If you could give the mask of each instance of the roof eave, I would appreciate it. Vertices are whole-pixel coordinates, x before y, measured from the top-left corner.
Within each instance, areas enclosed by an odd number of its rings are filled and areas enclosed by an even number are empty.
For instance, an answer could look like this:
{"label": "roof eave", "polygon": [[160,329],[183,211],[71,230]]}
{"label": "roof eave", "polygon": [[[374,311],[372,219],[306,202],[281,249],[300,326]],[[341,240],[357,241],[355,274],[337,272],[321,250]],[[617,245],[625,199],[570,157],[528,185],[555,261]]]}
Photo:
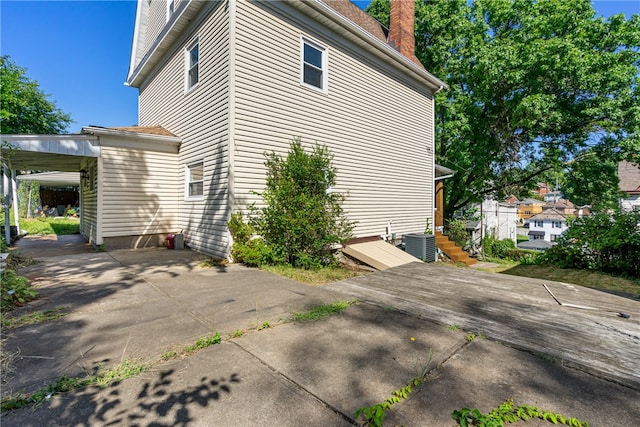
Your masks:
{"label": "roof eave", "polygon": [[401,70],[429,87],[435,93],[448,87],[445,83],[414,62],[397,51],[387,44],[383,42],[319,0],[289,0],[289,4],[302,11],[308,15],[312,12],[320,13],[331,20],[338,26],[348,30],[362,40],[361,47],[387,63]]}
{"label": "roof eave", "polygon": [[142,141],[148,141],[174,147],[179,147],[182,141],[180,137],[152,134],[147,134],[143,133],[119,130],[90,126],[89,126],[82,128],[82,133],[84,134],[100,136],[106,136],[131,139]]}

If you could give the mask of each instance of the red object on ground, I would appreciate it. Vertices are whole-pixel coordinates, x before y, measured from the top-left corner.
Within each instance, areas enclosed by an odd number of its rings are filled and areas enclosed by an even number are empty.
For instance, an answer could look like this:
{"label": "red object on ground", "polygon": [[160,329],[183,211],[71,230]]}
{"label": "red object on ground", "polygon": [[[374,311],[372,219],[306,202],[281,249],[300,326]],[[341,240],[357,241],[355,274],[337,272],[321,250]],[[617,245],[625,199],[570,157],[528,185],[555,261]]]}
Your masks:
{"label": "red object on ground", "polygon": [[164,241],[164,246],[168,249],[174,249],[175,247],[175,235],[173,234],[168,234]]}

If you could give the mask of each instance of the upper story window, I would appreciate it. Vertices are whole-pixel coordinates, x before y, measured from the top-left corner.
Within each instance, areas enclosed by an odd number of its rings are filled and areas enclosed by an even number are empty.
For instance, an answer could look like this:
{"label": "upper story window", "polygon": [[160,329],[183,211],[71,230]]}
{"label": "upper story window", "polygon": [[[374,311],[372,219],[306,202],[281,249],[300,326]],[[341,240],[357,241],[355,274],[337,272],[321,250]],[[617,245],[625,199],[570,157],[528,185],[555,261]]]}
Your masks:
{"label": "upper story window", "polygon": [[534,221],[534,226],[537,227],[542,228],[543,226],[543,221],[539,221],[538,220]]}
{"label": "upper story window", "polygon": [[328,72],[328,52],[327,48],[303,37],[301,40],[301,84],[312,87],[321,91],[327,94]]}
{"label": "upper story window", "polygon": [[166,21],[168,22],[172,16],[174,12],[175,5],[174,0],[166,0],[167,9],[166,12]]}
{"label": "upper story window", "polygon": [[553,221],[552,226],[552,228],[562,228],[562,223],[559,221]]}
{"label": "upper story window", "polygon": [[204,171],[203,162],[192,164],[186,167],[185,181],[186,185],[185,191],[185,195],[187,199],[198,199],[202,198],[203,194],[204,175]]}
{"label": "upper story window", "polygon": [[186,78],[186,91],[191,89],[198,84],[199,78],[199,47],[198,38],[189,44],[185,52]]}

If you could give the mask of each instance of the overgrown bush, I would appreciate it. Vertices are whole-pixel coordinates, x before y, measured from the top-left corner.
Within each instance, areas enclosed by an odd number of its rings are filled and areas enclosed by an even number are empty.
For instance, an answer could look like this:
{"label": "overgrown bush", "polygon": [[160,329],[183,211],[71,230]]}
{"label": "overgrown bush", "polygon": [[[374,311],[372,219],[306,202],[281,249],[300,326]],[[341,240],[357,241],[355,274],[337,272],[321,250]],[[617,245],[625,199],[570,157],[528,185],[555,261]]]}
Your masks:
{"label": "overgrown bush", "polygon": [[[296,267],[315,268],[330,263],[332,259],[329,255],[332,245],[344,242],[350,238],[354,223],[347,219],[342,208],[345,195],[331,191],[336,182],[336,170],[332,165],[333,156],[326,147],[315,145],[310,153],[305,152],[299,138],[295,138],[290,145],[290,150],[285,158],[275,153],[265,154],[267,174],[265,190],[260,194],[264,203],[264,207],[250,206],[249,226],[264,239],[265,250],[260,243],[253,243],[253,249],[272,261],[281,259],[285,262]],[[254,251],[249,258],[253,260]]]}
{"label": "overgrown bush", "polygon": [[508,251],[516,248],[515,243],[509,239],[505,239],[499,240],[491,236],[485,236],[482,241],[482,245],[484,252],[485,256],[490,257],[501,258],[505,259]]}
{"label": "overgrown bush", "polygon": [[464,248],[470,245],[470,236],[466,229],[466,221],[462,219],[452,219],[447,222],[445,229],[445,233],[449,239],[461,247]]}
{"label": "overgrown bush", "polygon": [[619,212],[612,214],[601,212],[593,215],[575,219],[570,222],[569,227],[557,241],[556,245],[546,250],[541,257],[541,263],[551,264],[564,268],[587,269],[609,273],[634,277],[640,277],[640,212]]}

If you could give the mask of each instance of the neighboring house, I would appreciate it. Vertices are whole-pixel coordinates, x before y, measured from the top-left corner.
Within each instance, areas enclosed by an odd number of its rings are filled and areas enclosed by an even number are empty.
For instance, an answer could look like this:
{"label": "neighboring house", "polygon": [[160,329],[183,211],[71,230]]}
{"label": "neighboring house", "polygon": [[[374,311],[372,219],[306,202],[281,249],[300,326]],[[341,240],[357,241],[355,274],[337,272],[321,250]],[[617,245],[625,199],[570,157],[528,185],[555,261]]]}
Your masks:
{"label": "neighboring house", "polygon": [[88,127],[76,136],[31,136],[28,141],[16,136],[12,142],[27,154],[12,158],[12,170],[27,164],[41,154],[50,160],[38,170],[82,171],[81,196],[81,231],[93,244],[110,247],[138,247],[159,242],[166,233],[183,230],[186,243],[193,249],[213,256],[226,257],[231,243],[227,223],[231,214],[261,200],[255,193],[263,190],[265,182],[264,152],[286,153],[292,138],[300,136],[307,147],[317,142],[330,148],[337,171],[336,191],[347,193],[344,209],[351,220],[356,221],[355,237],[384,234],[390,221],[397,235],[424,231],[427,219],[434,225],[434,95],[446,85],[423,68],[414,54],[414,2],[393,0],[389,31],[348,0],[256,1],[138,0],[131,58],[127,84],[139,89],[139,127],[112,129]]}
{"label": "neighboring house", "polygon": [[558,239],[563,232],[568,229],[566,216],[561,212],[555,209],[551,208],[531,217],[529,220],[529,240],[544,240],[548,242],[553,242]]}
{"label": "neighboring house", "polygon": [[548,209],[554,209],[566,215],[577,215],[577,210],[575,206],[572,202],[567,199],[556,199],[558,200],[547,202],[542,207],[543,212]]}
{"label": "neighboring house", "polygon": [[541,198],[542,198],[548,193],[551,191],[549,185],[545,183],[538,182],[537,184],[536,182],[536,187],[533,191],[533,193],[537,196]]}
{"label": "neighboring house", "polygon": [[535,215],[542,212],[542,207],[544,203],[540,200],[528,198],[517,203],[518,217],[521,221],[525,222]]}
{"label": "neighboring house", "polygon": [[625,161],[621,161],[618,165],[619,190],[626,196],[620,198],[620,205],[623,210],[630,211],[640,211],[640,165]]}
{"label": "neighboring house", "polygon": [[490,236],[496,239],[501,240],[507,239],[512,240],[516,245],[517,241],[517,229],[518,221],[516,205],[506,203],[502,203],[494,200],[486,200],[476,209],[480,219],[473,221],[467,221],[466,228],[471,236],[471,245],[473,249],[480,247],[484,237]]}
{"label": "neighboring house", "polygon": [[555,203],[564,198],[564,194],[560,191],[555,190],[557,191],[552,191],[548,192],[543,195],[544,202],[549,203]]}
{"label": "neighboring house", "polygon": [[517,204],[519,201],[519,199],[514,195],[512,194],[508,196],[503,200],[504,203],[517,205]]}

